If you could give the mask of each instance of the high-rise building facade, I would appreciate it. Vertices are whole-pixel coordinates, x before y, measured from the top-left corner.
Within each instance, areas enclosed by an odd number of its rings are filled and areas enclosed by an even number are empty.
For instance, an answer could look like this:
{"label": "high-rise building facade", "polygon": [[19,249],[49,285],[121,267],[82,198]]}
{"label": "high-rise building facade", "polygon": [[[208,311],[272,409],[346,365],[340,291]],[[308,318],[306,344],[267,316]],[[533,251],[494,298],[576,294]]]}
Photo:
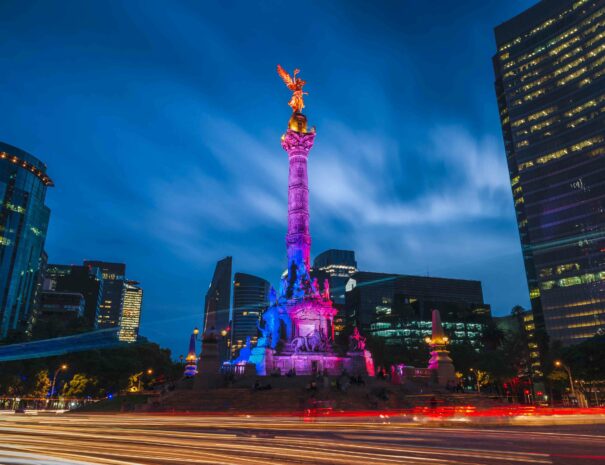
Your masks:
{"label": "high-rise building facade", "polygon": [[214,331],[219,338],[218,350],[221,363],[230,359],[230,335],[229,337],[230,325],[231,291],[232,261],[232,257],[229,256],[217,262],[211,283],[205,297],[205,305],[203,333],[210,331]]}
{"label": "high-rise building facade", "polygon": [[81,293],[67,292],[41,292],[40,296],[39,313],[39,319],[42,320],[49,317],[53,318],[57,317],[61,319],[70,318],[80,318],[84,315],[85,307],[85,298]]}
{"label": "high-rise building facade", "polygon": [[231,333],[231,352],[234,356],[240,348],[245,345],[247,337],[250,337],[252,342],[255,343],[258,335],[258,324],[262,313],[268,305],[268,296],[270,288],[269,282],[262,278],[249,274],[236,272],[234,275],[233,286],[233,303]]}
{"label": "high-rise building facade", "polygon": [[84,296],[85,302],[85,309],[82,315],[90,329],[96,328],[97,321],[103,302],[103,279],[101,270],[97,267],[77,265],[47,264],[44,276],[43,290],[46,292],[71,292],[80,293]]}
{"label": "high-rise building facade", "polygon": [[493,60],[496,78],[495,83],[508,166],[536,331],[546,330],[551,340],[559,340],[566,344],[575,343],[593,337],[605,318],[605,184],[603,180],[605,167],[605,2],[585,0],[544,0],[495,29],[497,52]]}
{"label": "high-rise building facade", "polygon": [[118,335],[119,340],[123,342],[136,342],[138,337],[139,332],[141,312],[143,297],[143,292],[142,288],[138,286],[139,282],[126,280],[124,283],[122,302],[122,307],[119,324],[120,329]]}
{"label": "high-rise building facade", "polygon": [[119,326],[122,309],[122,302],[125,285],[126,264],[120,263],[85,260],[84,265],[91,268],[100,268],[103,278],[102,301],[97,318],[97,327],[101,329],[115,327]]}
{"label": "high-rise building facade", "polygon": [[0,193],[1,197],[0,210],[0,339],[6,338],[11,332],[26,331],[29,326],[33,310],[39,270],[51,210],[44,204],[47,187],[53,186],[52,180],[47,176],[45,164],[29,153],[7,144],[0,142]]}

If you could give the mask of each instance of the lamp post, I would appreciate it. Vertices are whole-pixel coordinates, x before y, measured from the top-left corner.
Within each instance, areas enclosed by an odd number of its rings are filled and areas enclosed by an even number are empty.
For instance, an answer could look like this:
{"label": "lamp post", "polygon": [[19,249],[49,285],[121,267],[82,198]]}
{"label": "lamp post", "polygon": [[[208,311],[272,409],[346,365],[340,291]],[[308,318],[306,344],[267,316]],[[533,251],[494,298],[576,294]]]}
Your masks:
{"label": "lamp post", "polygon": [[[141,392],[141,379],[143,375],[143,372],[140,372],[138,378],[138,392]],[[147,375],[152,375],[153,373],[153,369],[150,368],[146,370]]]}
{"label": "lamp post", "polygon": [[63,370],[63,371],[67,369],[69,367],[65,364],[63,364],[58,367],[54,373],[50,391],[49,400],[53,397],[57,377],[59,372]]}
{"label": "lamp post", "polygon": [[574,398],[576,397],[573,380],[570,368],[559,360],[558,360],[554,362],[554,363],[556,367],[565,369],[568,375],[569,379],[570,387],[572,395]]}

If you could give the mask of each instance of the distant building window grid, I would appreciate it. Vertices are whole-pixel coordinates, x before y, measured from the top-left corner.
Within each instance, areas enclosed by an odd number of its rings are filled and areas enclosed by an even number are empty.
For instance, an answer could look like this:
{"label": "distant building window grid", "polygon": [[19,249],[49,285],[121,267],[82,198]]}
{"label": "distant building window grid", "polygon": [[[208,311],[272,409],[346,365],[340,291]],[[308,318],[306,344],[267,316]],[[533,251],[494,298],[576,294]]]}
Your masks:
{"label": "distant building window grid", "polygon": [[[561,310],[572,313],[574,306],[562,304],[562,294],[555,289],[579,286],[580,291],[566,290],[565,297],[577,296],[583,301],[594,301],[597,306],[591,313],[602,314],[596,298],[582,299],[582,295],[603,293],[603,287],[594,288],[593,282],[604,279],[601,247],[590,247],[592,242],[602,241],[603,235],[596,219],[603,211],[604,188],[602,182],[594,182],[587,176],[604,170],[601,158],[605,152],[605,139],[602,134],[603,113],[605,109],[605,97],[596,81],[605,75],[605,7],[591,11],[595,4],[586,5],[580,10],[571,8],[560,14],[569,17],[573,13],[576,17],[572,24],[567,18],[566,28],[554,36],[531,44],[529,52],[523,49],[523,38],[515,39],[500,50],[511,49],[499,55],[495,63],[500,63],[501,93],[507,100],[499,99],[503,129],[522,243],[525,247],[560,238],[563,231],[567,235],[580,225],[579,236],[586,235],[588,240],[549,245],[525,252],[526,266],[535,269],[540,262],[556,263],[560,257],[583,255],[582,272],[555,280],[545,280],[534,271],[528,276],[532,301],[537,310],[544,315],[544,322],[551,335],[568,342],[592,335],[599,325],[598,319],[584,310],[584,317],[573,323],[555,326],[550,316]],[[552,209],[550,226],[540,202],[559,201],[558,209]],[[560,173],[558,184],[549,179],[546,186],[557,185],[558,198],[551,189],[540,186],[551,173]],[[546,171],[538,167],[557,162],[557,171]],[[592,326],[591,332],[572,330]],[[557,142],[547,145],[547,138]],[[560,21],[553,19],[549,27]]]}

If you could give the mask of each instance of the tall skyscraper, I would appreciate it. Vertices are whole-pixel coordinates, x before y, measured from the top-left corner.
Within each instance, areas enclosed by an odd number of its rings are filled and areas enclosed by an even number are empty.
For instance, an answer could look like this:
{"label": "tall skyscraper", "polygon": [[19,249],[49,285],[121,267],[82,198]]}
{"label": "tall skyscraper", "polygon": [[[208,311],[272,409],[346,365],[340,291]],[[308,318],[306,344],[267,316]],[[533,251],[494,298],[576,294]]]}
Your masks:
{"label": "tall skyscraper", "polygon": [[9,333],[24,331],[28,328],[33,310],[39,270],[50,214],[49,208],[44,204],[47,187],[54,185],[46,173],[46,165],[30,154],[13,146],[0,142],[0,194],[2,198],[0,205],[0,339],[6,338]]}
{"label": "tall skyscraper", "polygon": [[210,330],[214,330],[219,337],[219,357],[221,362],[227,361],[230,356],[230,338],[228,334],[230,330],[229,326],[230,320],[231,294],[232,257],[229,256],[217,262],[212,280],[205,297],[205,308],[203,334]]}
{"label": "tall skyscraper", "polygon": [[125,284],[125,275],[126,265],[122,263],[116,263],[86,260],[83,265],[100,269],[103,277],[103,294],[102,301],[97,318],[97,327],[101,329],[115,327],[119,326],[122,309],[122,302]]}
{"label": "tall skyscraper", "polygon": [[257,325],[260,320],[260,316],[264,310],[268,305],[268,296],[270,288],[269,282],[262,278],[252,275],[238,272],[234,274],[233,289],[233,310],[231,334],[231,351],[233,355],[245,344],[247,337],[250,337],[252,342],[256,342],[258,332]]}
{"label": "tall skyscraper", "polygon": [[345,302],[345,288],[348,281],[357,270],[357,264],[354,251],[331,249],[323,252],[316,256],[313,263],[313,269],[322,271],[326,274],[329,281],[331,298],[333,303],[343,305]]}
{"label": "tall skyscraper", "polygon": [[119,340],[125,342],[136,342],[138,337],[143,296],[143,292],[142,288],[138,286],[139,283],[135,281],[125,281],[124,284],[121,315],[119,323],[120,329],[118,335]]}
{"label": "tall skyscraper", "polygon": [[498,51],[493,60],[496,79],[495,83],[512,190],[536,331],[546,330],[551,339],[568,344],[592,338],[605,321],[605,186],[602,181],[605,167],[605,3],[601,1],[577,0],[544,0],[496,28],[495,33]]}

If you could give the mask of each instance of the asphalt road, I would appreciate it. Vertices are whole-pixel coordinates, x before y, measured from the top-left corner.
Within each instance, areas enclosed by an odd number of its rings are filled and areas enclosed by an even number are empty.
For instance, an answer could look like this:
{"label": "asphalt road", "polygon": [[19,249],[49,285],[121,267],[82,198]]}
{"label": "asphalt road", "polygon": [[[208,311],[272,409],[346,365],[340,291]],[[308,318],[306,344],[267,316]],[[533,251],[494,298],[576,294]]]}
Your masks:
{"label": "asphalt road", "polygon": [[118,465],[195,464],[324,464],[355,465],[408,464],[413,465],[470,464],[553,464],[576,465],[605,463],[605,425],[559,426],[489,427],[429,427],[401,422],[396,419],[358,418],[305,420],[291,417],[243,417],[168,415],[82,415],[69,414],[53,416],[0,415],[0,464],[21,465],[75,465],[98,464]]}

